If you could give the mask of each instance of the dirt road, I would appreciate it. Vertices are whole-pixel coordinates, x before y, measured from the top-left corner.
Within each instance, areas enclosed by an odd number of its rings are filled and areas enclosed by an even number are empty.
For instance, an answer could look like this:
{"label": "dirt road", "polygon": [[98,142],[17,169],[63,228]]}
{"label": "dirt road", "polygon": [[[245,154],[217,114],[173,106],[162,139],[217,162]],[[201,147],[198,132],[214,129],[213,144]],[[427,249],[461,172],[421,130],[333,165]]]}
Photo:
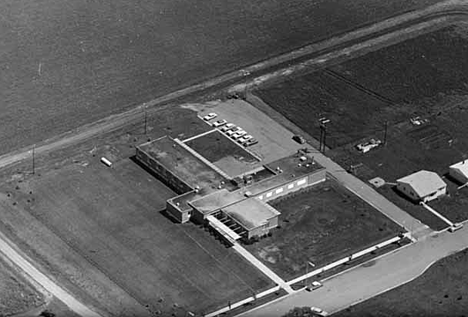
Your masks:
{"label": "dirt road", "polygon": [[65,304],[71,310],[81,316],[86,317],[101,317],[101,316],[77,300],[61,287],[55,283],[49,278],[38,270],[23,256],[12,247],[11,248],[12,243],[5,238],[1,233],[0,235],[0,251],[10,260],[44,288],[46,290]]}
{"label": "dirt road", "polygon": [[[340,54],[344,56],[350,54],[346,48],[362,41],[370,39],[374,36],[382,36],[387,33],[395,32],[401,24],[408,28],[414,19],[416,24],[426,20],[428,16],[440,17],[442,12],[461,14],[465,13],[459,8],[459,4],[467,4],[466,0],[451,0],[434,5],[423,10],[408,13],[340,36],[314,44],[309,45],[299,49],[223,75],[201,83],[171,93],[155,99],[126,112],[108,117],[93,123],[85,125],[77,129],[42,142],[37,144],[35,151],[37,155],[86,140],[104,132],[108,132],[133,122],[143,120],[144,110],[153,108],[157,105],[197,93],[226,89],[230,87],[235,90],[242,89],[245,85],[232,86],[237,83],[244,82],[249,78],[251,84],[256,84],[274,76],[279,76],[291,73],[301,68],[295,69],[290,65],[313,59],[312,63],[320,64],[327,60],[332,54],[334,58],[338,58]],[[0,156],[0,169],[31,157],[32,145]]]}

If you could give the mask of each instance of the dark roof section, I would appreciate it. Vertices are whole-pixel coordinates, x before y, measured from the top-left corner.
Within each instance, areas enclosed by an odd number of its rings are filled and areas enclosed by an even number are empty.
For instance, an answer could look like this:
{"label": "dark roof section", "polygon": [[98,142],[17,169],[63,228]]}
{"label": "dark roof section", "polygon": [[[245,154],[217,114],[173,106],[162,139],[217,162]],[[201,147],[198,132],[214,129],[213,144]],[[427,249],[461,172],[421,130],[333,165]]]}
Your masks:
{"label": "dark roof section", "polygon": [[206,190],[213,189],[217,189],[220,183],[222,182],[226,183],[228,180],[202,161],[177,143],[172,138],[165,136],[158,139],[143,144],[139,146],[139,149],[146,153],[162,165],[180,179],[187,183],[191,188],[202,188]]}

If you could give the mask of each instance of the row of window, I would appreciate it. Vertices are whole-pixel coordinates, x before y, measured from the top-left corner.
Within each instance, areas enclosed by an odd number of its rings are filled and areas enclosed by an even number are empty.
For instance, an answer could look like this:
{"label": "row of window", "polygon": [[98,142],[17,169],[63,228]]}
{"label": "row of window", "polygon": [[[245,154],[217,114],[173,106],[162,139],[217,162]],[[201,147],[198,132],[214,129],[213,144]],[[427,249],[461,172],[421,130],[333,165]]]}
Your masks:
{"label": "row of window", "polygon": [[[290,190],[294,188],[294,186],[299,186],[304,185],[307,181],[307,179],[305,178],[293,183],[289,184],[287,187],[288,190]],[[273,191],[266,193],[265,196],[266,198],[270,198],[273,194],[279,194],[283,192],[284,191],[284,187],[280,187]],[[258,196],[258,199],[263,200],[264,196],[265,195],[262,195]]]}

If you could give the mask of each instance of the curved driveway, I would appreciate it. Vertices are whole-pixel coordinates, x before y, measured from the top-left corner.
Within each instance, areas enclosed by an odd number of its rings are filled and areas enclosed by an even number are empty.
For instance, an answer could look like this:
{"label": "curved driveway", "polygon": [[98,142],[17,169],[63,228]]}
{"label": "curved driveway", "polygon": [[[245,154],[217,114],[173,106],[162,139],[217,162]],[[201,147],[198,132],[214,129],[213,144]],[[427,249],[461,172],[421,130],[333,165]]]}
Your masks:
{"label": "curved driveway", "polygon": [[240,315],[244,317],[267,317],[282,316],[294,307],[309,306],[319,307],[331,313],[341,310],[405,283],[417,277],[436,261],[468,247],[468,227],[467,226],[454,233],[444,232],[430,236],[423,240],[402,248],[393,253],[379,258],[373,262],[369,262],[370,266],[362,265],[331,278],[323,281],[324,286],[312,292],[302,291]]}

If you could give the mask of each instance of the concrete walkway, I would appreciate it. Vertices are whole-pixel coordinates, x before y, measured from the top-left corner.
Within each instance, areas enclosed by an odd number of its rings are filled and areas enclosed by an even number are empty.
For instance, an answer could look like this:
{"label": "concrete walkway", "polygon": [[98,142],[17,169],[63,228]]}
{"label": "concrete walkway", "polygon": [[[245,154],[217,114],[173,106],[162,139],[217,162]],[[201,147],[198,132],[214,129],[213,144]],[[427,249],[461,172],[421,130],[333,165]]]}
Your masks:
{"label": "concrete walkway", "polygon": [[237,243],[234,243],[233,249],[241,255],[248,261],[277,284],[278,285],[289,293],[295,293],[289,284],[288,284],[275,273],[267,267],[260,261],[256,258],[249,252],[247,250]]}
{"label": "concrete walkway", "polygon": [[59,286],[33,266],[29,261],[12,248],[6,240],[7,239],[0,234],[0,252],[2,253],[11,261],[21,269],[46,290],[61,301],[72,311],[80,316],[87,317],[102,317],[100,315],[90,309],[73,297],[65,290]]}

